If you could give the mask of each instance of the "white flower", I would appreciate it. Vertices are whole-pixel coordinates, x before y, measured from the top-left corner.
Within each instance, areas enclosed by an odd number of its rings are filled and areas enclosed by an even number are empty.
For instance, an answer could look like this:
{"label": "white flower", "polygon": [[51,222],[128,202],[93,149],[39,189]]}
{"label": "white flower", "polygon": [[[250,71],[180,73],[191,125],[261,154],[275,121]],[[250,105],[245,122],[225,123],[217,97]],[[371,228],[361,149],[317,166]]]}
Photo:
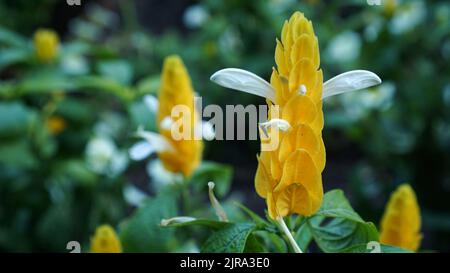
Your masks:
{"label": "white flower", "polygon": [[90,140],[86,148],[86,161],[90,169],[95,172],[99,174],[109,175],[107,176],[113,177],[119,174],[124,171],[128,164],[128,159],[123,151],[118,150],[114,142],[109,138],[96,136]]}
{"label": "white flower", "polygon": [[183,19],[184,22],[187,27],[192,29],[200,27],[209,19],[209,14],[205,8],[202,5],[199,4],[188,7],[184,14]]}
{"label": "white flower", "polygon": [[359,57],[360,53],[361,45],[361,39],[358,33],[350,31],[346,31],[336,36],[329,44],[325,52],[325,54],[330,60],[334,62],[343,63],[350,62],[355,60]]}
{"label": "white flower", "polygon": [[[269,83],[255,74],[245,70],[234,68],[227,68],[218,71],[212,75],[210,80],[224,87],[241,91],[263,97],[270,100],[275,103],[275,91]],[[323,85],[323,92],[322,99],[335,95],[352,91],[364,89],[381,83],[381,79],[374,73],[366,70],[353,70],[339,75],[327,81]]]}

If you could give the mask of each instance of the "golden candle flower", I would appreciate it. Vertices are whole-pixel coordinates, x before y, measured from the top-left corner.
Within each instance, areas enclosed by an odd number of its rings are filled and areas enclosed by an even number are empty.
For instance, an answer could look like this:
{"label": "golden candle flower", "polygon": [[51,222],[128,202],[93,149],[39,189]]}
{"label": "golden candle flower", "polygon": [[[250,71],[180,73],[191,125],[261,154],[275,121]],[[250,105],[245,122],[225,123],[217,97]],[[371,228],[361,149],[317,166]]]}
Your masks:
{"label": "golden candle flower", "polygon": [[414,191],[409,184],[401,184],[391,196],[388,203],[381,221],[381,225],[380,242],[387,245],[390,245],[399,247],[413,251],[417,251],[419,247],[422,237],[421,232],[420,234],[421,221],[420,211]]}
{"label": "golden candle flower", "polygon": [[[199,117],[194,104],[194,92],[190,78],[181,58],[174,55],[166,58],[164,62],[161,81],[161,86],[159,92],[159,107],[157,119],[160,134],[167,138],[175,151],[162,151],[158,153],[159,157],[164,164],[165,168],[173,172],[180,172],[189,177],[193,171],[200,164],[203,148],[203,144],[202,140],[195,138],[196,127],[199,122]],[[189,128],[182,128],[182,130],[187,130],[187,137],[177,140],[173,137],[170,124],[177,121],[172,120],[172,109],[178,106],[185,106],[189,111],[183,114],[178,118],[188,120],[182,124],[191,126]]]}
{"label": "golden candle flower", "polygon": [[100,225],[96,230],[94,235],[91,239],[91,253],[122,253],[122,248],[121,243],[116,233],[112,227],[108,225]]}
{"label": "golden candle flower", "polygon": [[52,30],[46,29],[40,29],[35,32],[34,37],[34,46],[36,55],[39,60],[45,62],[49,62],[55,59],[58,54],[59,48],[59,38],[57,33]]}
{"label": "golden candle flower", "polygon": [[190,78],[181,58],[175,55],[166,58],[163,65],[159,95],[158,100],[151,96],[144,97],[145,101],[151,111],[156,111],[159,134],[139,129],[137,135],[145,139],[145,141],[135,144],[130,150],[130,154],[131,158],[138,160],[142,159],[154,152],[156,152],[164,166],[168,170],[174,173],[180,173],[188,178],[201,162],[203,148],[202,133],[206,126],[201,120],[195,108],[194,97],[194,92]]}
{"label": "golden candle flower", "polygon": [[[301,12],[296,12],[284,23],[281,33],[281,40],[276,40],[275,59],[277,67],[272,69],[270,84],[263,79],[252,73],[244,70],[233,68],[222,69],[211,76],[211,80],[225,87],[257,95],[266,98],[270,110],[279,109],[269,113],[268,122],[261,124],[262,131],[266,133],[275,129],[280,132],[274,136],[278,139],[279,145],[269,151],[263,149],[258,157],[258,166],[255,177],[255,187],[258,194],[265,199],[268,207],[269,216],[275,220],[291,214],[312,215],[318,210],[322,203],[323,191],[321,174],[325,166],[325,148],[321,133],[324,123],[322,107],[322,100],[327,97],[342,93],[366,88],[381,83],[380,78],[372,72],[363,70],[350,71],[337,76],[323,83],[323,74],[320,68],[320,55],[317,37],[315,35],[312,23]],[[273,134],[270,134],[269,141],[272,140]],[[262,138],[262,144],[268,140]],[[278,113],[276,118],[271,113]]]}

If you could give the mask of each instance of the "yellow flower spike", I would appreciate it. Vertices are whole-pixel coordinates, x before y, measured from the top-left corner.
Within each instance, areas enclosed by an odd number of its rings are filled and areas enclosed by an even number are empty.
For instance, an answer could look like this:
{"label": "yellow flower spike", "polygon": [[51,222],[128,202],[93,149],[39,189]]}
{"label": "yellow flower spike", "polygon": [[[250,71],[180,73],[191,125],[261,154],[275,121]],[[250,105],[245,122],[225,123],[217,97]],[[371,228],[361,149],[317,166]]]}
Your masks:
{"label": "yellow flower spike", "polygon": [[422,236],[420,232],[421,220],[420,211],[414,191],[409,184],[401,184],[391,196],[387,205],[381,221],[381,225],[380,242],[384,244],[404,248],[413,251],[418,251]]}
{"label": "yellow flower spike", "polygon": [[[174,55],[166,58],[163,67],[161,81],[161,86],[159,92],[159,108],[157,118],[160,134],[169,140],[175,151],[161,151],[158,154],[165,168],[173,172],[180,172],[187,177],[191,175],[193,171],[197,168],[201,161],[201,157],[203,149],[203,142],[195,137],[196,126],[199,125],[199,117],[194,105],[194,92],[190,78],[181,58]],[[164,126],[164,122],[171,117],[173,107],[181,105],[189,108],[190,116],[183,116],[179,117],[188,119],[187,124],[190,124],[190,128],[182,128],[182,130],[188,130],[188,139],[175,140],[172,136],[170,127]]]}
{"label": "yellow flower spike", "polygon": [[116,233],[112,227],[108,225],[100,225],[96,230],[94,235],[91,239],[91,253],[122,253],[122,248],[121,243]]}
{"label": "yellow flower spike", "polygon": [[[282,217],[292,214],[311,215],[315,213],[321,205],[323,194],[321,174],[325,167],[326,157],[325,146],[322,137],[322,131],[324,124],[322,105],[323,99],[335,95],[347,92],[364,89],[381,83],[381,79],[373,72],[362,70],[350,71],[339,75],[324,83],[323,74],[320,68],[320,56],[318,40],[315,35],[312,23],[301,12],[295,12],[283,25],[280,38],[276,40],[274,57],[276,65],[271,74],[270,84],[251,72],[235,68],[226,68],[218,71],[211,76],[211,80],[222,86],[264,97],[269,107],[268,122],[262,123],[265,135],[261,134],[261,151],[258,161],[258,166],[255,177],[255,185],[257,193],[262,197],[266,199],[269,216],[282,224]],[[274,150],[264,151],[264,147],[273,148],[269,145],[272,137],[271,128],[278,129],[278,145]],[[279,108],[278,116],[272,116],[271,111],[275,107]]]}
{"label": "yellow flower spike", "polygon": [[63,131],[64,131],[67,126],[67,124],[65,120],[61,117],[57,116],[52,116],[50,117],[49,117],[46,124],[49,131],[52,135],[57,135]]}
{"label": "yellow flower spike", "polygon": [[34,43],[35,53],[38,59],[43,62],[50,62],[54,60],[58,54],[59,48],[59,38],[57,33],[52,30],[46,29],[38,29],[34,35]]}

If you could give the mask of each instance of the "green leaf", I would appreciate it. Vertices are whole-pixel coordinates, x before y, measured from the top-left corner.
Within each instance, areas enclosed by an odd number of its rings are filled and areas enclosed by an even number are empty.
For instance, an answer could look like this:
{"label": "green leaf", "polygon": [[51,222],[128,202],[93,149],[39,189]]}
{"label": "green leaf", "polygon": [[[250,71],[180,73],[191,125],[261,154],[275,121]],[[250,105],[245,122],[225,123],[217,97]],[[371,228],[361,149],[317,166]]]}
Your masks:
{"label": "green leaf", "polygon": [[323,204],[317,213],[312,217],[308,219],[307,224],[313,238],[321,250],[325,252],[341,252],[355,245],[366,244],[371,241],[378,241],[379,234],[374,224],[370,222],[365,222],[353,209],[341,190],[333,190],[325,193]]}
{"label": "green leaf", "polygon": [[244,211],[247,215],[251,217],[254,222],[255,220],[255,223],[260,224],[268,225],[268,222],[264,220],[264,219],[248,208],[242,204],[238,202],[234,202],[234,204],[235,204]]}
{"label": "green leaf", "polygon": [[30,54],[29,52],[23,49],[17,48],[13,48],[9,49],[4,49],[0,55],[0,70],[1,70],[6,67],[17,63],[23,62],[28,58],[29,58]]}
{"label": "green leaf", "polygon": [[327,219],[323,221],[315,221],[311,219],[308,222],[309,227],[313,237],[319,248],[325,252],[340,252],[352,246],[360,244],[365,244],[371,241],[378,241],[379,237],[376,227],[371,222],[357,222],[342,218],[333,218],[329,223],[324,223]]}
{"label": "green leaf", "polygon": [[16,140],[6,141],[2,140],[0,146],[0,163],[5,164],[9,166],[13,165],[14,166],[26,168],[31,168],[37,165],[38,161],[32,152],[32,148],[29,141],[25,138],[20,138]]}
{"label": "green leaf", "polygon": [[344,195],[343,191],[338,189],[339,190],[332,190],[328,192],[324,195],[324,199],[321,208],[317,211],[315,215],[327,217],[339,217],[362,223],[365,221],[354,211],[349,202]]}
{"label": "green leaf", "polygon": [[122,60],[109,60],[107,61],[102,61],[98,63],[97,67],[100,74],[106,78],[116,81],[119,83],[126,85],[130,83],[133,77],[133,69],[131,65],[127,62]]}
{"label": "green leaf", "polygon": [[296,232],[294,238],[297,243],[302,250],[306,250],[308,247],[313,238],[311,231],[308,224],[306,223],[300,226],[300,227]]}
{"label": "green leaf", "polygon": [[156,114],[150,110],[147,106],[142,100],[132,102],[128,108],[128,112],[130,113],[131,119],[133,122],[134,128],[136,129],[140,126],[144,126],[142,127],[146,130],[153,131],[157,131],[156,116]]}
{"label": "green leaf", "polygon": [[248,239],[250,235],[256,228],[255,224],[249,223],[237,223],[228,225],[221,229],[215,232],[210,236],[202,247],[201,252],[212,253],[243,253]]}
{"label": "green leaf", "polygon": [[195,170],[191,178],[189,183],[192,184],[194,189],[199,192],[205,191],[209,190],[208,189],[207,183],[211,181],[215,182],[215,187],[214,191],[217,196],[222,197],[228,193],[233,173],[232,168],[228,165],[207,161],[203,161],[199,167]]}
{"label": "green leaf", "polygon": [[2,27],[0,27],[0,44],[5,44],[12,47],[26,47],[27,45],[27,41],[25,38],[14,32]]}
{"label": "green leaf", "polygon": [[24,136],[32,125],[36,118],[35,112],[18,102],[0,102],[0,138],[10,138],[18,136]]}
{"label": "green leaf", "polygon": [[[368,244],[360,244],[348,248],[342,251],[342,252],[347,253],[379,253],[373,248],[374,247],[369,247]],[[402,248],[380,244],[379,243],[380,249],[380,253],[413,253],[413,252]]]}
{"label": "green leaf", "polygon": [[139,95],[150,94],[157,94],[160,84],[160,75],[155,75],[143,79],[139,81],[136,85],[137,92]]}
{"label": "green leaf", "polygon": [[161,227],[160,224],[161,220],[167,218],[171,217],[177,214],[176,207],[176,196],[169,192],[161,192],[159,195],[144,202],[143,206],[138,209],[131,217],[120,225],[120,238],[125,252],[165,252],[170,251],[170,245],[175,230]]}
{"label": "green leaf", "polygon": [[244,253],[262,253],[267,252],[265,249],[263,244],[258,236],[254,234],[250,234],[248,237],[244,250]]}
{"label": "green leaf", "polygon": [[[166,220],[166,223],[161,223],[162,226],[167,227],[175,227],[196,226],[202,226],[211,228],[217,230],[222,228],[229,224],[231,224],[226,222],[207,219],[200,219],[189,217],[177,217],[170,219]],[[185,218],[181,221],[179,221],[175,219],[178,218]]]}

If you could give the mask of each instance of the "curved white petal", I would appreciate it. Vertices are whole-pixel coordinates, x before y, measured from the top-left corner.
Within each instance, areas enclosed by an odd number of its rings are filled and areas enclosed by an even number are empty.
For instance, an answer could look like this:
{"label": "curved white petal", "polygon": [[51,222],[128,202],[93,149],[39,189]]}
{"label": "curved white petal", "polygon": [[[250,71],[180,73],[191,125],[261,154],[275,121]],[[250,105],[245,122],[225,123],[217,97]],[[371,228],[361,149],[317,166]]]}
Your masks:
{"label": "curved white petal", "polygon": [[207,121],[203,121],[201,122],[202,128],[202,137],[207,140],[209,141],[214,139],[215,137],[215,131],[213,127],[212,123],[211,123]]}
{"label": "curved white petal", "polygon": [[151,95],[145,95],[143,98],[143,100],[148,109],[152,112],[155,113],[158,111],[159,106],[159,102],[157,98]]}
{"label": "curved white petal", "polygon": [[162,219],[160,225],[163,226],[169,226],[174,224],[178,224],[190,222],[197,220],[196,218],[187,216],[177,216],[179,217],[175,217],[168,219]]}
{"label": "curved white petal", "polygon": [[234,68],[226,68],[216,72],[211,76],[210,80],[224,87],[241,91],[245,92],[266,98],[274,102],[275,100],[275,92],[271,85],[266,81],[260,77],[255,74],[245,70]]}
{"label": "curved white petal", "polygon": [[145,141],[140,141],[135,144],[129,149],[129,154],[130,158],[137,161],[142,160],[149,156],[154,152],[155,152],[155,148],[149,142]]}
{"label": "curved white petal", "polygon": [[171,130],[171,128],[174,123],[173,119],[169,116],[166,116],[160,123],[160,127],[165,130]]}
{"label": "curved white petal", "polygon": [[266,136],[267,138],[268,136],[268,131],[267,133],[268,128],[272,128],[273,127],[285,132],[288,131],[291,126],[288,121],[287,121],[283,119],[272,119],[266,122],[260,123],[259,122],[259,126]]}
{"label": "curved white petal", "polygon": [[369,71],[363,70],[352,70],[354,71],[349,71],[342,74],[338,75],[324,83],[323,88],[323,94],[322,99],[331,96],[347,92],[354,91],[367,88],[382,83],[381,79],[374,73]]}
{"label": "curved white petal", "polygon": [[159,134],[153,132],[147,131],[142,130],[144,129],[139,129],[136,133],[137,136],[140,137],[144,138],[152,147],[155,152],[166,152],[164,151],[174,152],[175,150],[171,143],[163,136]]}

